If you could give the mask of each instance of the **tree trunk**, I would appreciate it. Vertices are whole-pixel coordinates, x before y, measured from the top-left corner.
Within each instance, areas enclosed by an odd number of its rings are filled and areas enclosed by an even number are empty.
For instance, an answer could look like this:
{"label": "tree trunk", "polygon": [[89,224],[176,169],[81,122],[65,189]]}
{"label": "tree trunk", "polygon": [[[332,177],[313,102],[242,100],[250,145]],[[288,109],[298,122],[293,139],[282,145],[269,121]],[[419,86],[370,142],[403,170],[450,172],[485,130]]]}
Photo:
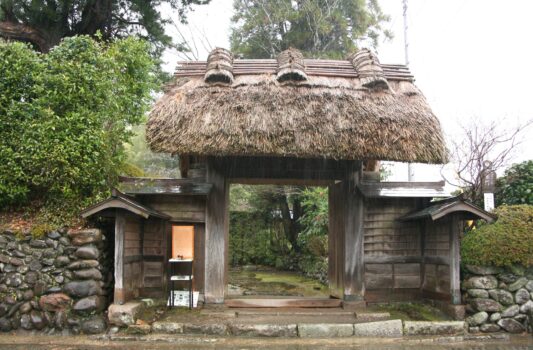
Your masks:
{"label": "tree trunk", "polygon": [[44,53],[48,52],[53,45],[42,32],[37,29],[31,27],[23,24],[10,21],[2,21],[0,24],[0,36],[4,37],[4,38],[28,42],[36,46],[40,51]]}

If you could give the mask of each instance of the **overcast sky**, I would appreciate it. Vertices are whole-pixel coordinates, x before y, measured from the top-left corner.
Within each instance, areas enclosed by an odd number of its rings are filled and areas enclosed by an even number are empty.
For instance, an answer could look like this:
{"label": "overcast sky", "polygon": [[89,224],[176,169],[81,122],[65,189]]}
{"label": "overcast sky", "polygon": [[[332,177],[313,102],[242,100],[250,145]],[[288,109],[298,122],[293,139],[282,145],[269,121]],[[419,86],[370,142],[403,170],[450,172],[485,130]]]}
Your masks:
{"label": "overcast sky", "polygon": [[[530,85],[533,81],[533,1],[520,0],[408,0],[408,11],[409,66],[416,79],[416,85],[421,89],[441,123],[447,138],[453,138],[458,133],[458,123],[464,123],[474,117],[484,120],[504,120],[502,127],[533,119],[533,89]],[[205,60],[208,52],[207,46],[229,48],[230,19],[232,15],[232,0],[212,0],[209,5],[196,8],[189,16],[189,26],[181,28],[185,36],[194,35],[205,39],[197,41],[199,58]],[[393,40],[380,44],[377,50],[381,63],[404,63],[404,48],[402,0],[379,0],[384,12],[392,16],[389,25],[395,36]],[[527,140],[515,157],[515,161],[533,159],[533,128],[529,128],[526,135]],[[416,168],[415,181],[439,180],[439,170],[419,164]],[[173,71],[179,58],[175,52],[168,52],[164,57],[166,70]],[[404,167],[400,166],[395,171],[394,180],[405,180],[407,176]],[[168,28],[172,35],[179,36],[173,29]]]}

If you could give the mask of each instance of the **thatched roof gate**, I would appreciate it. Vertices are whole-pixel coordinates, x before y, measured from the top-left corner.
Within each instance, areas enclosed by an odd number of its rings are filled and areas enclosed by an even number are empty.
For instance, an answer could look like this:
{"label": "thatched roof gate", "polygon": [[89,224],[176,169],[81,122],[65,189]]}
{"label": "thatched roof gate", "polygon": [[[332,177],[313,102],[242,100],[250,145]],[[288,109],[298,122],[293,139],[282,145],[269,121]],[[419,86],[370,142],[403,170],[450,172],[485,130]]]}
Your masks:
{"label": "thatched roof gate", "polygon": [[294,48],[282,53],[277,59],[234,59],[231,53],[222,49],[215,49],[207,62],[181,62],[178,68],[175,82],[153,108],[147,127],[147,140],[154,151],[184,155],[219,156],[270,156],[356,160],[372,159],[432,163],[446,162],[446,151],[439,121],[432,112],[420,90],[413,83],[413,77],[405,66],[380,64],[376,56],[368,50],[362,50],[344,60],[327,60],[305,59]]}

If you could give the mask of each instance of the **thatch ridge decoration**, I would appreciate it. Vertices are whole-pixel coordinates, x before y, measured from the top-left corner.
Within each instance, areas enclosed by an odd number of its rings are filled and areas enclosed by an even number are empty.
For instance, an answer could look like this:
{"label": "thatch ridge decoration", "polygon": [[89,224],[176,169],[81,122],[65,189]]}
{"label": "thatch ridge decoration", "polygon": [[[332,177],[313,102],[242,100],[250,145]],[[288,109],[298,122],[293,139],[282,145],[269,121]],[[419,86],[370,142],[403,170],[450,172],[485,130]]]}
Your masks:
{"label": "thatch ridge decoration", "polygon": [[278,67],[277,72],[277,79],[279,82],[290,81],[302,81],[307,80],[307,75],[305,71],[305,66],[303,54],[298,50],[293,48],[289,48],[278,55],[277,58]]}
{"label": "thatch ridge decoration", "polygon": [[204,77],[205,83],[219,83],[230,84],[234,81],[233,70],[233,55],[230,51],[223,48],[216,48],[211,51],[208,57],[207,62],[206,72]]}
{"label": "thatch ridge decoration", "polygon": [[362,85],[368,88],[389,89],[389,85],[385,76],[377,55],[369,49],[364,48],[352,54],[348,58],[357,72],[361,80]]}

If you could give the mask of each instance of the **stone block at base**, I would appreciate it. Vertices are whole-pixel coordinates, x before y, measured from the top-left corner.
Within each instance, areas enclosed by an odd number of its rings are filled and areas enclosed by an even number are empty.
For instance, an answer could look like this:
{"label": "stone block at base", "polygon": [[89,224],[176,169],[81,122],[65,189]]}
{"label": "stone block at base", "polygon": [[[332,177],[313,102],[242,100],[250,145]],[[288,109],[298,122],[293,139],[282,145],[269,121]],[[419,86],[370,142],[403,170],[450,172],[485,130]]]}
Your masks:
{"label": "stone block at base", "polygon": [[354,324],[354,336],[367,337],[402,337],[403,333],[403,326],[401,320],[390,320],[386,321],[383,321]]}
{"label": "stone block at base", "polygon": [[295,324],[280,325],[272,324],[233,324],[229,326],[231,334],[237,336],[264,337],[297,337],[297,325]]}
{"label": "stone block at base", "polygon": [[191,324],[183,324],[183,334],[192,334],[213,335],[226,335],[228,332],[228,328],[226,324],[217,323],[215,324],[195,324],[189,323]]}
{"label": "stone block at base", "polygon": [[183,328],[184,328],[182,323],[172,322],[154,322],[152,325],[152,330],[154,333],[175,334],[182,334],[183,332]]}
{"label": "stone block at base", "polygon": [[138,315],[144,308],[144,303],[131,301],[122,305],[116,304],[109,305],[108,312],[109,323],[113,325],[122,326],[127,326],[135,324]]}
{"label": "stone block at base", "polygon": [[305,338],[324,338],[341,337],[348,337],[353,335],[353,324],[298,324],[298,336]]}
{"label": "stone block at base", "polygon": [[409,336],[432,335],[457,335],[465,333],[465,321],[442,321],[438,322],[422,321],[405,321],[404,334]]}

